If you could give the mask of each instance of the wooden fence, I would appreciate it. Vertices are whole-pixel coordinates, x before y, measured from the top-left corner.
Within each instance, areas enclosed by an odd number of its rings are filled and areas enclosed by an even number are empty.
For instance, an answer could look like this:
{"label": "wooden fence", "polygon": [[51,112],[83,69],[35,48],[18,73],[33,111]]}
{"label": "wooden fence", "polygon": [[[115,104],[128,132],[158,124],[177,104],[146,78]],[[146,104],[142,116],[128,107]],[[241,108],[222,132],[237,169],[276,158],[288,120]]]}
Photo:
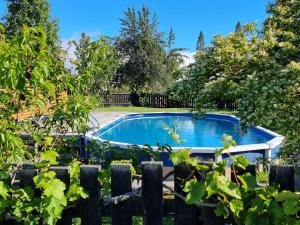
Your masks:
{"label": "wooden fence", "polygon": [[[92,165],[82,165],[80,168],[80,182],[83,187],[89,194],[88,198],[80,201],[75,207],[66,209],[63,213],[61,220],[57,223],[60,225],[72,225],[72,218],[81,218],[81,224],[86,225],[102,225],[102,217],[111,217],[112,225],[132,225],[132,216],[141,216],[145,225],[163,225],[163,217],[173,217],[175,225],[194,225],[201,224],[208,225],[212,224],[217,225],[226,223],[223,219],[215,216],[213,212],[214,208],[204,207],[200,208],[192,205],[187,205],[180,196],[170,197],[163,196],[163,167],[162,162],[143,162],[141,179],[142,189],[142,193],[140,197],[135,197],[119,203],[106,206],[103,204],[103,197],[101,194],[101,186],[98,179],[101,167]],[[288,166],[271,166],[269,178],[271,184],[279,184],[282,189],[294,191],[300,191],[300,167]],[[111,179],[111,191],[112,197],[121,195],[132,191],[132,176],[129,164],[112,164]],[[182,181],[186,179],[190,176],[190,171],[186,166],[182,165],[174,167],[174,182],[171,182],[174,186],[175,191],[181,195],[185,195],[182,189]],[[22,169],[20,176],[20,183],[22,187],[28,185],[33,186],[33,178],[39,171],[32,168]],[[70,182],[69,171],[67,167],[51,167],[57,173],[57,177],[63,181],[69,186]],[[251,165],[246,170],[255,175],[255,166]],[[11,222],[0,223],[1,224],[15,224]]]}
{"label": "wooden fence", "polygon": [[[117,106],[125,107],[128,106],[149,107],[156,108],[194,108],[196,104],[193,99],[186,101],[173,100],[170,96],[162,94],[156,93],[144,93],[140,94],[134,93],[116,93],[112,94],[102,93],[100,95],[103,100],[102,104],[104,107]],[[237,106],[236,102],[230,101],[217,100],[210,106],[218,109],[225,110],[236,110]]]}
{"label": "wooden fence", "polygon": [[103,103],[101,104],[105,107],[115,106],[119,106],[123,107],[130,106],[149,107],[156,108],[192,108],[196,105],[192,99],[186,102],[182,101],[173,100],[168,96],[163,94],[153,93],[147,94],[125,93],[121,93],[109,94],[103,93],[100,95],[103,99]]}
{"label": "wooden fence", "polygon": [[132,105],[131,96],[131,94],[129,93],[118,93],[112,94],[102,93],[100,95],[103,99],[103,103],[101,104],[105,107],[115,106],[119,106],[123,107],[130,106]]}

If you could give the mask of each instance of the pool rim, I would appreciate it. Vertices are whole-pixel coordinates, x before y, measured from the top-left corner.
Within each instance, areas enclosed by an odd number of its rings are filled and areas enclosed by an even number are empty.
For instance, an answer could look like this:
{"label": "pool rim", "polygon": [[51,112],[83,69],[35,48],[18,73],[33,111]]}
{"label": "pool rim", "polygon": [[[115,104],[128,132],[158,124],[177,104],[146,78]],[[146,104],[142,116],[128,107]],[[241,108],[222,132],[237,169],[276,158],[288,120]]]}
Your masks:
{"label": "pool rim", "polygon": [[[255,151],[265,151],[265,157],[269,159],[271,158],[271,150],[278,147],[282,146],[285,137],[270,130],[259,126],[255,126],[256,129],[273,137],[272,139],[266,142],[262,143],[254,144],[238,145],[234,147],[231,147],[227,150],[222,153],[226,153],[230,152],[231,153],[245,153]],[[124,113],[119,116],[100,125],[100,127],[96,129],[87,132],[85,136],[85,141],[96,141],[98,145],[103,142],[107,142],[107,140],[98,137],[93,134],[98,131],[107,127],[113,123],[117,122],[118,120],[125,119],[129,116],[157,115],[170,115],[174,116],[174,115],[178,116],[183,115],[187,116],[188,115],[193,115],[193,113],[186,112],[182,113],[174,112],[155,112],[151,113]],[[213,154],[217,150],[222,147],[172,147],[173,151],[178,151],[181,149],[186,148],[190,149],[191,153],[196,153]],[[207,116],[214,116],[227,117],[238,122],[241,120],[237,116],[231,115],[212,113],[206,113]],[[134,144],[129,143],[112,141],[108,141],[112,146],[116,146],[125,149]],[[157,150],[159,148],[156,146],[151,146],[153,150]],[[142,148],[146,145],[137,145]]]}

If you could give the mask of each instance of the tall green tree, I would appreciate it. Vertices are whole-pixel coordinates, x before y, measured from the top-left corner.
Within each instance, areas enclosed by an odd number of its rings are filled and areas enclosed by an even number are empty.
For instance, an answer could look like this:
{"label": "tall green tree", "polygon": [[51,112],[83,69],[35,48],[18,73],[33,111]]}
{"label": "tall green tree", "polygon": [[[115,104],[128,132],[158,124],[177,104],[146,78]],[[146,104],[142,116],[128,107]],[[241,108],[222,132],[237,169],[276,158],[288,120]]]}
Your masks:
{"label": "tall green tree", "polygon": [[197,51],[204,51],[206,50],[206,46],[205,42],[204,33],[201,31],[198,37],[196,48]]}
{"label": "tall green tree", "polygon": [[[260,61],[255,72],[246,81],[242,90],[245,94],[241,100],[241,107],[240,112],[243,121],[249,124],[259,124],[270,128],[277,131],[286,137],[286,142],[284,148],[281,153],[284,158],[296,161],[300,159],[300,98],[300,18],[300,2],[292,0],[281,1],[277,0],[268,6],[268,11],[270,15],[264,22],[263,35],[263,42],[265,46],[266,60]],[[257,49],[262,49],[262,46]]]}
{"label": "tall green tree", "polygon": [[9,38],[13,38],[16,35],[20,34],[24,26],[33,27],[39,26],[46,32],[47,36],[47,46],[52,50],[58,48],[59,44],[58,29],[59,31],[58,25],[58,21],[50,16],[50,5],[48,0],[6,0],[7,4],[7,13],[2,19],[4,23],[4,26],[6,34]]}
{"label": "tall green tree", "polygon": [[76,61],[74,61],[74,63],[76,66],[76,68],[75,68],[78,74],[83,74],[88,67],[90,55],[90,48],[91,42],[90,38],[86,33],[82,33],[79,42],[73,41],[73,43],[75,47],[75,51],[74,53],[76,57]]}
{"label": "tall green tree", "polygon": [[247,78],[247,74],[253,71],[252,65],[256,64],[263,56],[262,52],[257,51],[258,42],[257,39],[257,30],[255,24],[246,24],[244,30],[238,33],[234,32],[226,36],[216,35],[210,47],[204,53],[201,51],[197,52],[194,66],[190,68],[191,70],[190,77],[190,85],[194,95],[193,97],[197,99],[198,106],[202,108],[216,106],[220,101],[225,102],[231,102],[236,100],[240,97],[240,93],[237,91],[241,82]]}
{"label": "tall green tree", "polygon": [[284,65],[289,64],[291,60],[300,62],[300,0],[287,0],[285,1],[277,0],[268,6],[267,11],[270,15],[264,22],[263,27],[264,35],[267,40],[271,43],[269,53],[279,64]]}
{"label": "tall green tree", "polygon": [[166,43],[166,58],[165,56],[164,62],[166,69],[166,77],[168,77],[168,83],[165,83],[166,87],[170,87],[173,83],[176,80],[180,77],[182,72],[181,67],[182,63],[184,62],[183,57],[184,57],[182,53],[185,49],[183,48],[173,48],[176,38],[176,36],[172,28],[171,28],[169,32],[168,37]]}
{"label": "tall green tree", "polygon": [[126,84],[131,87],[133,92],[141,90],[159,90],[163,88],[163,84],[167,82],[168,80],[164,63],[166,55],[164,48],[166,43],[163,37],[163,33],[158,31],[157,26],[157,20],[155,14],[151,16],[148,8],[144,7],[136,12],[134,8],[130,8],[124,13],[125,17],[121,21],[121,33],[117,43],[117,48],[125,60],[124,64],[118,71],[118,81]]}
{"label": "tall green tree", "polygon": [[75,53],[76,59],[72,61],[75,66],[76,74],[74,74],[79,91],[80,90],[85,94],[99,94],[99,92],[108,91],[111,85],[112,80],[115,74],[116,69],[119,65],[119,58],[117,57],[115,49],[109,39],[105,37],[101,37],[97,40],[91,41],[90,37],[83,33],[82,32],[81,38],[78,42],[74,40],[72,43],[75,47]]}
{"label": "tall green tree", "polygon": [[235,32],[238,32],[236,33],[241,32],[242,32],[242,27],[240,22],[238,21],[235,28]]}

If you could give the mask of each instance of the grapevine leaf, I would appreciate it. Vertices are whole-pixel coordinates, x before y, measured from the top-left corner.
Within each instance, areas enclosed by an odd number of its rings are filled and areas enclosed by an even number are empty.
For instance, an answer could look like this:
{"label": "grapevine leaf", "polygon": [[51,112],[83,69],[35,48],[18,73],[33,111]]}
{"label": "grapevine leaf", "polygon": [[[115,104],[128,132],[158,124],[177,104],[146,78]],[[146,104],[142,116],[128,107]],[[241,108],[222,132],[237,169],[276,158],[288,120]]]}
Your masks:
{"label": "grapevine leaf", "polygon": [[10,196],[9,193],[9,189],[7,185],[2,181],[0,181],[0,196],[3,196],[1,197],[5,199],[8,198]]}
{"label": "grapevine leaf", "polygon": [[223,216],[224,218],[228,218],[229,216],[229,211],[225,204],[222,202],[218,202],[216,205],[216,209],[214,211],[217,216]]}
{"label": "grapevine leaf", "polygon": [[230,181],[225,177],[223,176],[219,176],[217,180],[217,182],[218,188],[226,194],[232,197],[237,199],[241,199],[241,194],[239,190],[239,186],[236,184]]}
{"label": "grapevine leaf", "polygon": [[229,206],[231,210],[234,214],[238,216],[240,212],[244,209],[243,204],[244,203],[240,200],[234,199],[229,203]]}
{"label": "grapevine leaf", "polygon": [[187,149],[182,150],[177,152],[172,153],[170,157],[172,161],[172,162],[175,166],[180,164],[181,163],[186,162],[190,157],[190,151]]}
{"label": "grapevine leaf", "polygon": [[242,187],[245,188],[246,191],[250,190],[254,190],[254,189],[256,186],[256,178],[252,175],[249,173],[245,173],[247,174],[239,175],[237,176],[241,183],[242,183]]}
{"label": "grapevine leaf", "polygon": [[241,155],[239,156],[231,156],[231,160],[232,159],[234,164],[239,167],[245,170],[250,163],[245,156]]}
{"label": "grapevine leaf", "polygon": [[283,191],[281,192],[275,197],[276,201],[280,201],[278,202],[282,201],[291,200],[296,201],[300,199],[300,196],[298,194],[288,191]]}
{"label": "grapevine leaf", "polygon": [[293,200],[287,200],[283,202],[284,213],[287,215],[296,215],[299,211],[300,213],[300,207],[298,202]]}
{"label": "grapevine leaf", "polygon": [[186,197],[186,203],[189,204],[196,204],[202,202],[206,191],[206,185],[202,182],[198,182],[197,180],[193,179],[186,182],[186,183],[183,191],[187,193],[188,193]]}
{"label": "grapevine leaf", "polygon": [[57,158],[59,155],[56,151],[52,150],[48,150],[44,152],[42,152],[41,151],[40,156],[42,160],[47,161],[52,165],[58,164],[57,163]]}

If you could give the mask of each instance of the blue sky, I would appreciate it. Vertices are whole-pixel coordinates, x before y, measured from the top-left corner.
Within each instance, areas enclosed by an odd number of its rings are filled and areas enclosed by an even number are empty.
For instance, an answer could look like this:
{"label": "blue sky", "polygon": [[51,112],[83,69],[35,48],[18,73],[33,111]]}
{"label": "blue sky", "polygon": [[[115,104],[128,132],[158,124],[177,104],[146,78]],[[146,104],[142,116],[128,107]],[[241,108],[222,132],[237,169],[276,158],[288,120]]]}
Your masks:
{"label": "blue sky", "polygon": [[[191,52],[195,51],[196,40],[201,30],[204,32],[206,42],[210,42],[215,34],[219,33],[225,35],[234,30],[237,21],[243,23],[255,21],[260,25],[267,16],[266,11],[266,6],[270,0],[172,0],[105,0],[49,0],[52,7],[52,15],[60,20],[60,36],[62,40],[78,39],[81,32],[85,32],[93,36],[100,34],[111,36],[118,35],[120,27],[120,20],[123,16],[123,11],[132,6],[139,8],[144,4],[149,7],[151,12],[156,12],[159,23],[159,30],[167,32],[172,26],[176,35],[176,42],[174,46],[188,48]],[[6,11],[6,4],[4,0],[0,0],[0,14],[2,18]]]}

